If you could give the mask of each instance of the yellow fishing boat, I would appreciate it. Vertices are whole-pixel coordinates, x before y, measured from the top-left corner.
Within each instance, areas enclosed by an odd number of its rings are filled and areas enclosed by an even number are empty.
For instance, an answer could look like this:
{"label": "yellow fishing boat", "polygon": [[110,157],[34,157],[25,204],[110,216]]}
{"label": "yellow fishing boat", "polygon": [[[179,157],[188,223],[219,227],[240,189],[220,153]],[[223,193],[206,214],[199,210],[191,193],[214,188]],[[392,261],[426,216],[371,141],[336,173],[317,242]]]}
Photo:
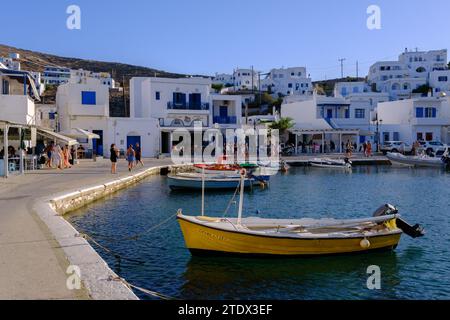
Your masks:
{"label": "yellow fishing boat", "polygon": [[424,235],[423,230],[419,225],[411,226],[401,219],[396,208],[391,205],[385,205],[379,208],[371,218],[346,220],[326,219],[278,219],[242,218],[243,196],[243,184],[241,184],[238,218],[217,218],[204,216],[203,211],[204,205],[202,196],[202,216],[186,216],[179,210],[178,219],[187,247],[193,254],[229,254],[252,255],[289,256],[308,256],[362,252],[383,249],[395,249],[399,242],[403,232],[413,237],[419,237]]}

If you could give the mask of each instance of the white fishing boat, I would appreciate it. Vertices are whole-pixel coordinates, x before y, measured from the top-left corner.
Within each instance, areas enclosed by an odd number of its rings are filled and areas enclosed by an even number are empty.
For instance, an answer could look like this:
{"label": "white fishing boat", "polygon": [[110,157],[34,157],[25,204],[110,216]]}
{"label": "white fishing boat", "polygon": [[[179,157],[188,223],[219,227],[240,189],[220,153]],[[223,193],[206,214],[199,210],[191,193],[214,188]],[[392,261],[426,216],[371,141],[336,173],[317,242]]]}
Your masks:
{"label": "white fishing boat", "polygon": [[441,157],[435,158],[437,157],[430,157],[426,155],[414,156],[406,156],[402,154],[398,153],[387,153],[386,157],[392,162],[404,165],[412,166],[417,167],[426,167],[443,168],[445,165],[445,161]]}
{"label": "white fishing boat", "polygon": [[[239,186],[241,178],[240,174],[232,175],[227,173],[221,174],[184,173],[173,174],[168,176],[168,185],[172,190],[181,189],[202,189],[203,187],[206,189],[235,189]],[[268,179],[267,177],[253,176],[250,175],[245,178],[243,183],[245,188],[248,188],[255,184],[265,184]]]}
{"label": "white fishing boat", "polygon": [[343,160],[339,159],[321,158],[316,158],[309,161],[309,162],[312,167],[322,168],[339,169],[346,169],[348,170],[352,168],[352,163],[347,157]]}

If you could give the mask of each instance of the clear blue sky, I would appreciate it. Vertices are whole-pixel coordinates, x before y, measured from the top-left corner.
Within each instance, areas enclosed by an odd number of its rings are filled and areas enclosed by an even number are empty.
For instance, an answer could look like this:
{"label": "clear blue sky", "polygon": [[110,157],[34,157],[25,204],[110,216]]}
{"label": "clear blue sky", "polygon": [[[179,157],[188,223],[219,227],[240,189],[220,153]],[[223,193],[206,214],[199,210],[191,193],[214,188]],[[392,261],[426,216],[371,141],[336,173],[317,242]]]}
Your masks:
{"label": "clear blue sky", "polygon": [[[24,1],[15,1],[10,8],[16,14],[3,14],[0,20],[0,43],[65,56],[136,64],[175,72],[213,75],[216,71],[231,73],[234,67],[247,67],[254,65],[257,70],[266,71],[273,67],[290,66],[306,66],[314,80],[340,76],[339,58],[346,58],[345,75],[355,75],[356,60],[360,60],[360,74],[366,75],[369,65],[377,60],[394,59],[407,47],[424,50],[450,48],[450,0],[413,1],[409,0],[313,0],[226,0],[222,1],[204,0],[70,0]],[[82,13],[82,30],[71,30],[66,29],[66,7],[71,4],[80,5]],[[380,5],[382,15],[382,30],[371,31],[366,28],[366,8],[372,4]]]}

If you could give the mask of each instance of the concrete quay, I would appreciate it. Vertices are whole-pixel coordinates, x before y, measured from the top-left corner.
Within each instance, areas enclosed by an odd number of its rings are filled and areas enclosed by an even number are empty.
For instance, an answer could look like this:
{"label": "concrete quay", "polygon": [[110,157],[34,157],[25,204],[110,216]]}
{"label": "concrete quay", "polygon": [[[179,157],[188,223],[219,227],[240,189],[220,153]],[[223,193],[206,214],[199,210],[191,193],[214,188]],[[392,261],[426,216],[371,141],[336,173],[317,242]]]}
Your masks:
{"label": "concrete quay", "polygon": [[[170,159],[146,159],[144,168],[139,168],[129,174],[125,160],[118,163],[118,175],[110,174],[110,161],[84,161],[70,169],[62,170],[46,169],[28,173],[22,176],[13,176],[8,179],[0,179],[0,299],[36,299],[40,300],[55,299],[83,299],[114,300],[137,299],[133,292],[120,281],[111,281],[110,278],[117,276],[89,244],[61,215],[130,185],[150,175],[160,173],[160,169],[172,165]],[[78,266],[83,286],[79,289],[70,290],[66,283],[73,280],[73,270],[68,270],[68,266]]]}

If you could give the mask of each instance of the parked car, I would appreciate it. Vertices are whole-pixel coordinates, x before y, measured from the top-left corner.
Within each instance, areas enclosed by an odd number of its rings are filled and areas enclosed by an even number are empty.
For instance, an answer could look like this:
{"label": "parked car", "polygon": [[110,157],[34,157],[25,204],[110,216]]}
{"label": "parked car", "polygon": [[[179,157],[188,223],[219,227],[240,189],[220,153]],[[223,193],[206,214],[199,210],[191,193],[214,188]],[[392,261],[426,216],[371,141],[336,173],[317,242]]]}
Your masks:
{"label": "parked car", "polygon": [[442,149],[441,149],[436,152],[435,156],[438,157],[450,156],[450,147],[446,147]]}
{"label": "parked car", "polygon": [[388,152],[395,153],[400,153],[404,154],[407,153],[411,153],[413,148],[410,144],[400,141],[388,141],[384,143],[385,144],[381,147],[381,151],[385,156]]}
{"label": "parked car", "polygon": [[425,152],[428,155],[430,155],[438,153],[440,151],[445,151],[445,150],[448,146],[438,141],[429,141],[425,142],[421,142],[421,147]]}

